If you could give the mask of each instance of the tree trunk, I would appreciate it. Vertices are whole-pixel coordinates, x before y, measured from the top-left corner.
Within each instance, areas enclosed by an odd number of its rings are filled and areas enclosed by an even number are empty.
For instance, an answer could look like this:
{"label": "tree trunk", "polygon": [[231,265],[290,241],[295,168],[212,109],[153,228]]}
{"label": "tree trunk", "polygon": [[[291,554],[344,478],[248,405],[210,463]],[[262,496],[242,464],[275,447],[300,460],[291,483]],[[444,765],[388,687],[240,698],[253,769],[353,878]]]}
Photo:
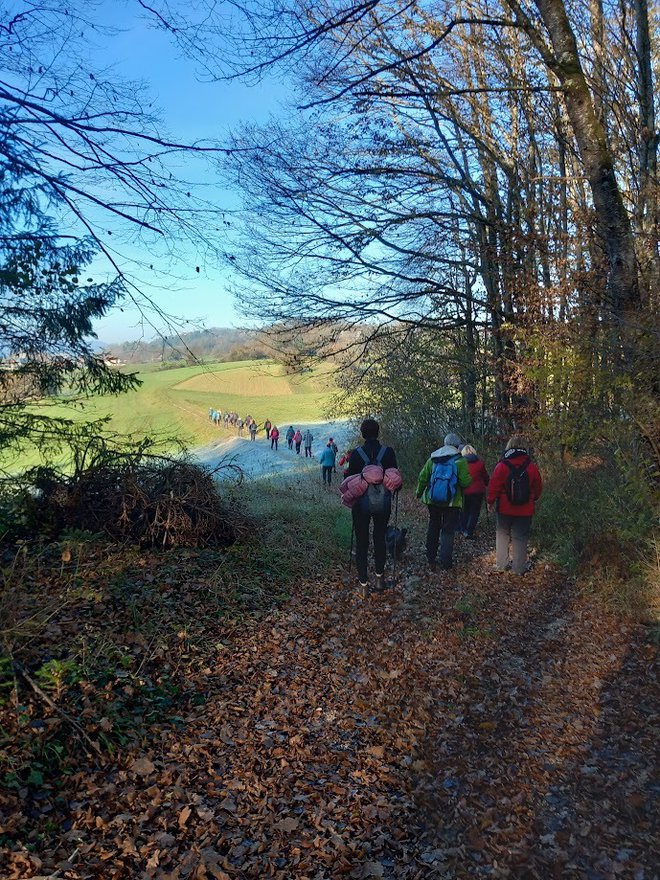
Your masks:
{"label": "tree trunk", "polygon": [[638,304],[640,298],[637,268],[632,231],[615,175],[612,155],[608,147],[605,131],[596,114],[593,101],[579,57],[576,38],[569,21],[563,0],[534,0],[550,37],[554,56],[545,59],[561,83],[568,113],[589,183],[608,261],[607,291],[609,308],[615,317]]}
{"label": "tree trunk", "polygon": [[642,273],[647,294],[645,298],[650,306],[651,297],[657,296],[660,285],[660,258],[659,245],[660,223],[658,194],[657,161],[658,135],[656,128],[648,8],[647,0],[635,0],[636,32],[636,51],[638,66],[639,110],[639,201],[637,209],[637,224],[642,236]]}

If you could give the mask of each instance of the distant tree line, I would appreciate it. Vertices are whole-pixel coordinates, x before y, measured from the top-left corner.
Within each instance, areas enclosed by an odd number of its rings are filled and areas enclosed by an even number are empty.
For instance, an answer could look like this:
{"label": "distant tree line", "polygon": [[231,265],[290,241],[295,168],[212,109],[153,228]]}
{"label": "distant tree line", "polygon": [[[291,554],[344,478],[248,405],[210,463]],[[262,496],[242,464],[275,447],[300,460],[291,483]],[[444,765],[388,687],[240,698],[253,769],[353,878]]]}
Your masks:
{"label": "distant tree line", "polygon": [[135,364],[151,362],[159,362],[165,365],[175,365],[246,360],[270,358],[273,352],[261,339],[259,332],[252,332],[227,328],[215,328],[158,336],[149,341],[144,340],[130,341],[108,346],[107,351],[125,364]]}

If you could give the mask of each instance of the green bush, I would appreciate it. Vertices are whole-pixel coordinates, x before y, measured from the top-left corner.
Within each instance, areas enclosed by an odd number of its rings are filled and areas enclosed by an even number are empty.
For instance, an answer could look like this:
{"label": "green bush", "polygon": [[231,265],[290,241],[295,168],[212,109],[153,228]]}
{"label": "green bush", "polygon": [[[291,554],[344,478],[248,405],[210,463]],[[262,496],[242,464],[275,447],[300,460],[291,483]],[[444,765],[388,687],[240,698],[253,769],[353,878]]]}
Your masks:
{"label": "green bush", "polygon": [[584,585],[589,585],[615,599],[617,603],[629,607],[647,601],[655,561],[654,540],[655,514],[652,482],[648,478],[642,458],[624,455],[620,451],[608,457],[601,455],[584,455],[567,466],[540,458],[540,465],[544,479],[543,497],[537,506],[534,524],[535,543],[569,570],[579,575]]}

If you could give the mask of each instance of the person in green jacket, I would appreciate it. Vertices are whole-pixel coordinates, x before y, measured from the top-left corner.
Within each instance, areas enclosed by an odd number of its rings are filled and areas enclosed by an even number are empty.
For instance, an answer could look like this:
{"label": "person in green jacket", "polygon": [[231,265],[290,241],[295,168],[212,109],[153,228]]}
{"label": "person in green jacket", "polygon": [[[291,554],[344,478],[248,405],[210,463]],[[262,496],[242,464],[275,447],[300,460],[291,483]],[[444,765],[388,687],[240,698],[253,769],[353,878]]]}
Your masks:
{"label": "person in green jacket", "polygon": [[[459,449],[462,445],[460,437],[452,432],[444,437],[444,445],[432,453],[419,474],[417,485],[416,494],[429,508],[429,522],[426,541],[427,560],[431,571],[435,571],[439,546],[439,561],[441,570],[450,570],[453,564],[453,547],[455,531],[458,525],[463,503],[463,495],[462,490],[470,485],[472,480],[466,459],[461,456]],[[449,497],[442,501],[433,498],[431,484],[434,474],[447,475],[447,493]],[[435,471],[435,465],[441,466]]]}

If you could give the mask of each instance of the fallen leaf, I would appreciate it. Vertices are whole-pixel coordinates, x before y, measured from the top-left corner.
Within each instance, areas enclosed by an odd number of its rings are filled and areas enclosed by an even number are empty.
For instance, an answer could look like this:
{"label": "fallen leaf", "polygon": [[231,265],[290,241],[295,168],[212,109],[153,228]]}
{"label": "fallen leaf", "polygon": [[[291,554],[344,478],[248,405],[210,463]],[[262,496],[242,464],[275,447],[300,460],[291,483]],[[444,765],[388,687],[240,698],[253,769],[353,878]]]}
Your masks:
{"label": "fallen leaf", "polygon": [[133,772],[140,776],[146,777],[155,771],[155,766],[148,758],[144,757],[133,762],[131,769]]}
{"label": "fallen leaf", "polygon": [[292,817],[287,817],[275,823],[274,827],[277,829],[288,833],[293,831],[298,828],[298,820]]}

